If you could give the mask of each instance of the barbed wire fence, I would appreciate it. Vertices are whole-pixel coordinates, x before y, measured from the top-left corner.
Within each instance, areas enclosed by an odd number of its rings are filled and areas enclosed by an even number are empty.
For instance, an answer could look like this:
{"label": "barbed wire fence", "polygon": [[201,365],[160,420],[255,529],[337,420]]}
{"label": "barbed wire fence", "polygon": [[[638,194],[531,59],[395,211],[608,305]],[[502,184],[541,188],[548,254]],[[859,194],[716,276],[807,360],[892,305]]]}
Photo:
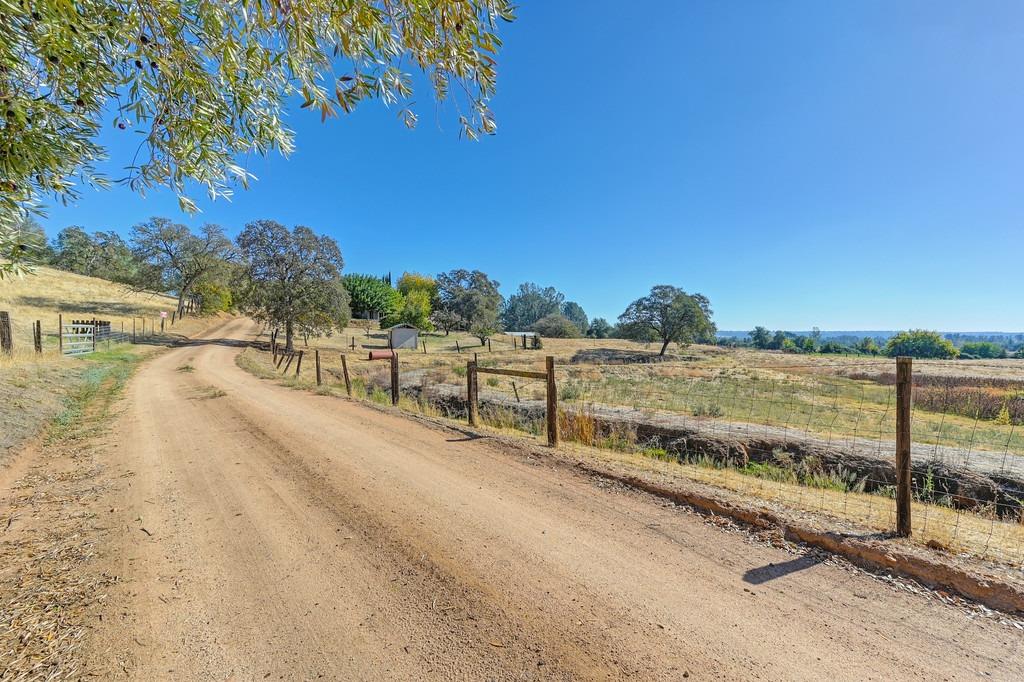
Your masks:
{"label": "barbed wire fence", "polygon": [[[699,366],[685,362],[614,364],[561,362],[557,367],[559,432],[566,443],[628,451],[678,466],[681,475],[789,508],[828,515],[852,527],[887,533],[896,529],[899,474],[896,464],[898,400],[894,359],[868,358],[852,361],[775,362],[755,367]],[[929,395],[913,408],[909,434],[909,498],[913,535],[925,543],[1019,566],[1024,564],[1024,379],[942,378],[950,363],[915,361],[913,396]],[[494,343],[453,352],[446,348],[399,351],[401,398],[409,408],[459,419],[467,417],[467,364],[530,372],[541,370],[545,352],[522,352]],[[482,423],[539,437],[545,433],[545,382],[539,379],[480,374],[477,380]],[[388,403],[391,377],[385,365],[362,358],[367,349],[345,349],[358,396]],[[337,385],[344,373],[337,349],[322,352],[324,370]]]}

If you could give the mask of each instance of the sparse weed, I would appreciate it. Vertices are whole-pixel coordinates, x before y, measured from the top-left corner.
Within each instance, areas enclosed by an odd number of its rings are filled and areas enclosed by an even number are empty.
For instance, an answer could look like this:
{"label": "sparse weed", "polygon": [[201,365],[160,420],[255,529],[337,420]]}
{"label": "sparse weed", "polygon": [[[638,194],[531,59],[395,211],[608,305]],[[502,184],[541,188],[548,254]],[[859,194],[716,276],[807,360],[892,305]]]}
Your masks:
{"label": "sparse weed", "polygon": [[721,406],[716,403],[707,402],[707,403],[702,402],[695,405],[692,409],[692,415],[696,417],[710,417],[715,418],[724,416],[724,411]]}

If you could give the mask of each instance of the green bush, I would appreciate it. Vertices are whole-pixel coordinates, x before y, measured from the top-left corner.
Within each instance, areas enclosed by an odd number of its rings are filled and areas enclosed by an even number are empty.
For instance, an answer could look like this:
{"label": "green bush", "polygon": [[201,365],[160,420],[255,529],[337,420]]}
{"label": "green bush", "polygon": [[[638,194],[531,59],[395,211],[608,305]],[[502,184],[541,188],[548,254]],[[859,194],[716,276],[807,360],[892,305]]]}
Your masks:
{"label": "green bush", "polygon": [[721,406],[716,403],[705,403],[701,402],[694,406],[692,410],[693,417],[721,417],[724,415],[724,411]]}
{"label": "green bush", "polygon": [[347,274],[342,277],[345,288],[349,292],[351,309],[356,316],[365,318],[374,313],[380,314],[382,327],[396,323],[398,314],[401,310],[404,302],[401,294],[377,276],[358,274]]}
{"label": "green bush", "polygon": [[890,357],[907,356],[917,358],[942,359],[955,358],[959,353],[951,341],[942,337],[938,332],[923,330],[912,330],[901,332],[893,337],[886,343],[885,354]]}
{"label": "green bush", "polygon": [[535,323],[532,330],[544,337],[553,338],[576,338],[582,335],[578,326],[565,317],[559,314],[552,314],[542,318]]}
{"label": "green bush", "polygon": [[581,386],[574,382],[568,382],[563,384],[559,388],[559,400],[566,401],[575,400],[582,396],[583,390]]}
{"label": "green bush", "polygon": [[201,282],[195,286],[193,292],[201,297],[201,305],[200,309],[202,314],[213,314],[219,312],[225,312],[231,309],[233,305],[233,296],[231,290],[226,286],[222,284],[214,282]]}
{"label": "green bush", "polygon": [[827,354],[838,354],[845,353],[849,351],[847,347],[836,341],[829,340],[822,344],[819,350],[820,353]]}
{"label": "green bush", "polygon": [[960,351],[961,357],[969,356],[973,358],[990,359],[1003,358],[1007,356],[1006,349],[1002,346],[992,342],[980,341],[978,342],[966,342],[961,346]]}

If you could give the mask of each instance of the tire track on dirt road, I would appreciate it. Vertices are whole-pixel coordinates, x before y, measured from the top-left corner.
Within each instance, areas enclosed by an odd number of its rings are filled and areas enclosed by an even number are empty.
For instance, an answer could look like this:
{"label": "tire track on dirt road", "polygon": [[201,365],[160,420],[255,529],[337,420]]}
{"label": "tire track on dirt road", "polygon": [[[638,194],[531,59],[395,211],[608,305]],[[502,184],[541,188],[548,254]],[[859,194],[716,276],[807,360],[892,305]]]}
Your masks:
{"label": "tire track on dirt road", "polygon": [[591,481],[539,461],[513,457],[481,439],[469,439],[348,401],[280,387],[242,372],[233,362],[239,345],[256,331],[251,321],[236,320],[191,345],[176,348],[149,362],[133,380],[115,427],[120,445],[107,453],[112,476],[124,476],[109,501],[121,528],[107,538],[102,568],[121,577],[85,647],[86,662],[98,675],[153,679],[609,679],[752,679],[1011,678],[1024,662],[1019,633],[889,587],[867,576],[826,564],[800,563],[801,570],[759,585],[743,581],[752,570],[796,561],[793,555],[719,530],[686,513],[632,492],[601,489]]}

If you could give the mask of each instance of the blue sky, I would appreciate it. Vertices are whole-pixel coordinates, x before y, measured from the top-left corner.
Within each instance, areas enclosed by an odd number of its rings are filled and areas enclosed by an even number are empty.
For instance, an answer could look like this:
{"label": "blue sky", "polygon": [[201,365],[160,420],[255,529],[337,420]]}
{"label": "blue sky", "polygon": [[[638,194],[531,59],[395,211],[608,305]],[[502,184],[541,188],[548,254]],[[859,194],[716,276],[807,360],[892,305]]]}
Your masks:
{"label": "blue sky", "polygon": [[[304,224],[338,239],[350,272],[436,272],[457,267],[480,268],[501,282],[506,296],[523,280],[556,286],[593,316],[615,317],[653,284],[669,283],[710,296],[719,328],[862,329],[1024,330],[1021,261],[1024,240],[1024,3],[872,1],[633,2],[524,0],[516,23],[504,28],[497,99],[498,135],[475,144],[459,140],[454,110],[442,108],[436,116],[427,91],[417,93],[420,127],[408,132],[391,111],[376,103],[322,125],[318,114],[294,110],[288,120],[297,133],[297,152],[248,162],[259,181],[229,202],[199,200],[203,214],[184,217],[167,191],[139,197],[122,188],[87,195],[74,207],[53,206],[44,224],[50,236],[68,224],[127,232],[132,224],[155,214],[191,223],[220,222],[233,236],[251,219],[272,218],[288,225]],[[131,159],[132,135],[107,127],[112,176]]]}

